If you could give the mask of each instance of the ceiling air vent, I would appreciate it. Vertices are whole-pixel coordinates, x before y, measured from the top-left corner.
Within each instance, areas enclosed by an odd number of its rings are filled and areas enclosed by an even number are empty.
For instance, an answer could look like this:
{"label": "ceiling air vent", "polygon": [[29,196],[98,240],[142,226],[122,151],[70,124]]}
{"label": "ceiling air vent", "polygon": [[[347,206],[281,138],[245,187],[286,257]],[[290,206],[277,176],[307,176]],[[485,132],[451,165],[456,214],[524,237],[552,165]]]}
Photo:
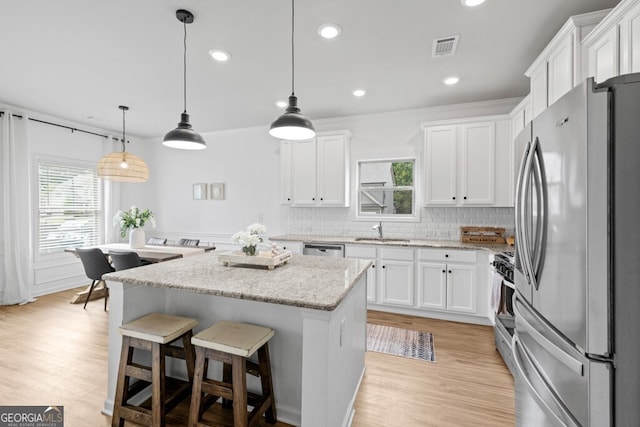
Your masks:
{"label": "ceiling air vent", "polygon": [[433,41],[432,52],[432,57],[438,57],[447,56],[455,54],[459,38],[459,35],[454,35],[440,38]]}

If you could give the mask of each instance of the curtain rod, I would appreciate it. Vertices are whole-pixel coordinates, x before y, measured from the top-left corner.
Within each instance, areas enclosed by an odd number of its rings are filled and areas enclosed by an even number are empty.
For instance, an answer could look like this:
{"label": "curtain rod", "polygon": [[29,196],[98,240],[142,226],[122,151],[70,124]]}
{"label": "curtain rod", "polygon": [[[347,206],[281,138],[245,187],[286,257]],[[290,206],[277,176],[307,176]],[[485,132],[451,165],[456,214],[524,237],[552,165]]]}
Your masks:
{"label": "curtain rod", "polygon": [[[93,135],[98,136],[109,139],[110,136],[97,133],[76,128],[64,125],[54,123],[33,118],[29,117],[28,120],[49,125],[63,128],[71,130],[71,132],[80,132]],[[11,115],[19,119],[23,119],[23,115],[13,114]],[[112,139],[117,141],[121,141],[121,139],[115,137],[111,137]],[[4,111],[0,111],[0,118],[6,113]]]}

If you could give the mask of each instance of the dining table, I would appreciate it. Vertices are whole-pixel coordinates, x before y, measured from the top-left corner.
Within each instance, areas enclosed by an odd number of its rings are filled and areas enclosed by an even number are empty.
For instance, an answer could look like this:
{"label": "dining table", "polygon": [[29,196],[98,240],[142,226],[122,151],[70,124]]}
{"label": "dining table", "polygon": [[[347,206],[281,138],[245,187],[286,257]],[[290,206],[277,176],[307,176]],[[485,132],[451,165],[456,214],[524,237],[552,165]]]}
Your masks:
{"label": "dining table", "polygon": [[[129,251],[137,253],[141,261],[146,264],[162,262],[200,254],[215,250],[215,246],[191,246],[169,245],[146,245],[140,248],[133,248],[127,243],[109,243],[101,245],[91,246],[99,249],[108,257],[109,251]],[[84,303],[88,295],[90,286],[84,290],[79,292],[72,298],[71,303],[76,304]],[[92,293],[92,300],[100,298],[106,295],[106,291],[103,285],[102,287],[96,287]],[[70,253],[78,257],[77,248],[66,248],[65,252]]]}

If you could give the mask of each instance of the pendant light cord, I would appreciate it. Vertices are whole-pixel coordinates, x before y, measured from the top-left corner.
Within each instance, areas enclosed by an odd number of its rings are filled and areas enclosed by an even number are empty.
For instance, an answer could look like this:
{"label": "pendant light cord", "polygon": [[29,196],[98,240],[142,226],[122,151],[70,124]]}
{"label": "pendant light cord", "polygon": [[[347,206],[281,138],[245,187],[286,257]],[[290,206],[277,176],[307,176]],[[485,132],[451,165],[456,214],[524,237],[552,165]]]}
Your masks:
{"label": "pendant light cord", "polygon": [[187,79],[186,75],[187,71],[187,36],[186,23],[186,19],[187,18],[183,19],[184,35],[184,40],[183,45],[184,43],[183,66],[183,86],[184,90],[183,93],[184,109],[184,113],[188,112],[186,111],[187,98]]}
{"label": "pendant light cord", "polygon": [[294,90],[294,79],[295,73],[294,50],[294,18],[295,14],[294,7],[294,0],[292,0],[291,3],[292,12],[291,23],[291,51],[292,73],[291,77],[292,91],[292,96],[295,95]]}
{"label": "pendant light cord", "polygon": [[120,107],[122,110],[123,117],[122,120],[123,126],[122,124],[123,129],[122,138],[122,151],[124,154],[125,150],[125,141],[126,143],[125,136],[125,113],[126,109],[122,107]]}

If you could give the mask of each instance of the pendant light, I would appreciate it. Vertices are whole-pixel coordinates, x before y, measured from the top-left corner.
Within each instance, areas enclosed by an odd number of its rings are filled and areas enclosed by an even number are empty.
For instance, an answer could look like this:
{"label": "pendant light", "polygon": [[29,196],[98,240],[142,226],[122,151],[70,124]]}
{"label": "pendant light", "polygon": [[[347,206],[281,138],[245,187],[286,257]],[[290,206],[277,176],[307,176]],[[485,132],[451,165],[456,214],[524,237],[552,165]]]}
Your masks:
{"label": "pendant light", "polygon": [[122,116],[123,129],[122,138],[122,151],[118,152],[114,152],[104,156],[100,160],[97,167],[98,176],[106,180],[126,182],[143,182],[147,180],[149,176],[148,168],[145,161],[131,153],[125,152],[125,112],[129,109],[126,105],[117,107],[122,110]]}
{"label": "pendant light", "polygon": [[163,140],[163,145],[174,148],[192,150],[206,149],[206,143],[200,134],[194,131],[189,121],[189,116],[186,110],[186,93],[187,89],[186,66],[187,39],[186,24],[191,24],[194,20],[194,16],[189,11],[180,9],[176,11],[176,16],[179,21],[183,23],[184,29],[184,45],[183,68],[183,81],[184,89],[183,93],[184,105],[184,110],[181,115],[181,119],[176,128],[167,133]]}
{"label": "pendant light", "polygon": [[301,112],[297,105],[297,98],[294,92],[294,78],[295,72],[294,63],[294,20],[295,16],[294,5],[294,0],[291,3],[292,16],[291,27],[291,62],[292,68],[291,79],[292,91],[287,108],[284,113],[273,122],[270,127],[269,134],[277,138],[287,140],[305,140],[315,137],[315,130],[310,120],[305,116]]}

